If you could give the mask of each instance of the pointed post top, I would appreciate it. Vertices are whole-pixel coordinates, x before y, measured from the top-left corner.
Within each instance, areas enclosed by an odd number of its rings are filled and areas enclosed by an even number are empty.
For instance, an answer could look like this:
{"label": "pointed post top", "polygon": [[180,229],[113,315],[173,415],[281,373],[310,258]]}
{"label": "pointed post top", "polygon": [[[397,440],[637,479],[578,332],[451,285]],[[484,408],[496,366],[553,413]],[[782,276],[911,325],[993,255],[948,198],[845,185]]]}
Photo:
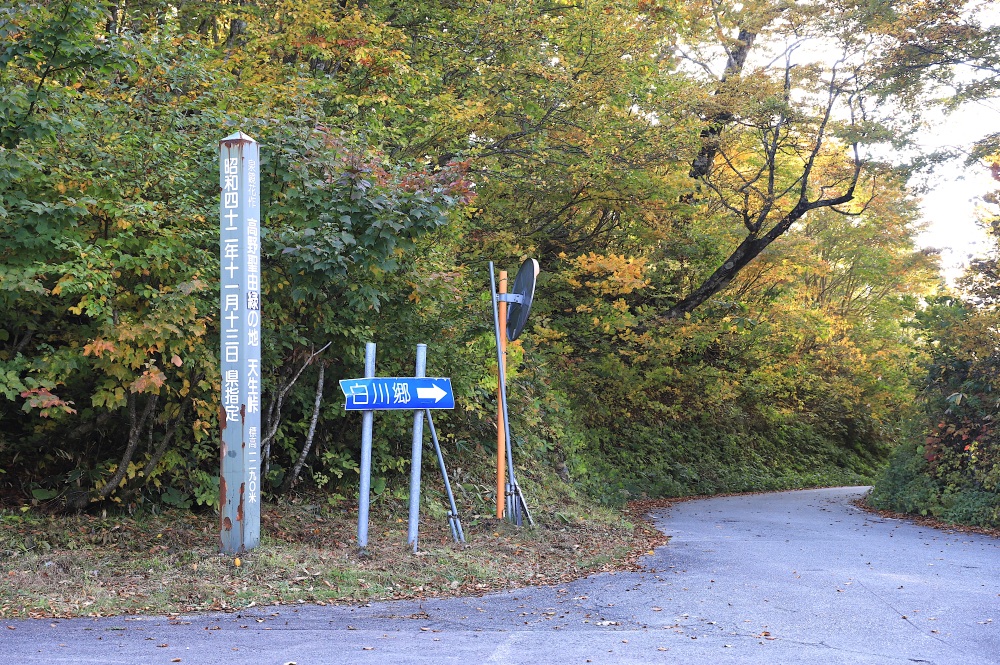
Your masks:
{"label": "pointed post top", "polygon": [[226,137],[220,141],[221,144],[244,143],[255,143],[256,141],[241,131],[238,132]]}

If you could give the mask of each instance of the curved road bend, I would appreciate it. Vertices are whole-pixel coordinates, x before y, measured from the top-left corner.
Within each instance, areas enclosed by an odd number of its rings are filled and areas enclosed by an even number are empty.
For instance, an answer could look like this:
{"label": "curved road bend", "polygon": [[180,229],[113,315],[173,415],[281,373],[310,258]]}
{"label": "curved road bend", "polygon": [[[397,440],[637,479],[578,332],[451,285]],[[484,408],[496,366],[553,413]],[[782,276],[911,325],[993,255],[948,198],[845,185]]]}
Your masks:
{"label": "curved road bend", "polygon": [[941,531],[867,514],[851,504],[866,488],[838,488],[698,500],[679,504],[654,515],[656,524],[673,538],[646,559],[644,572],[598,575],[560,587],[526,589],[474,598],[376,603],[362,607],[256,607],[241,613],[190,615],[171,620],[155,617],[0,622],[0,654],[0,662],[24,664],[86,663],[293,664],[386,663],[445,664],[681,663],[686,665],[865,664],[1000,664],[1000,541],[989,537]]}

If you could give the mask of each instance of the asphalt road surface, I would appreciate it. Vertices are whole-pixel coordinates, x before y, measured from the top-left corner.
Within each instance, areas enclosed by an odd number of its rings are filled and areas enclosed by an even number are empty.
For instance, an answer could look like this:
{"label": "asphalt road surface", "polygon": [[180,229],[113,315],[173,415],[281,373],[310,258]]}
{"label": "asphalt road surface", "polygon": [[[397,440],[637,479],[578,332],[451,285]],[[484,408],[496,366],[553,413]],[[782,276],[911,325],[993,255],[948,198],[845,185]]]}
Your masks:
{"label": "asphalt road surface", "polygon": [[655,515],[656,525],[671,536],[670,543],[644,559],[644,572],[596,575],[564,586],[526,589],[474,598],[376,603],[361,607],[257,607],[234,614],[201,614],[174,618],[148,617],[0,622],[0,664],[92,663],[137,665],[147,663],[298,665],[354,663],[473,664],[655,663],[700,664],[873,664],[922,663],[974,665],[1000,662],[1000,541],[988,537],[941,531],[867,514],[851,504],[866,488],[839,488],[699,500],[683,503]]}

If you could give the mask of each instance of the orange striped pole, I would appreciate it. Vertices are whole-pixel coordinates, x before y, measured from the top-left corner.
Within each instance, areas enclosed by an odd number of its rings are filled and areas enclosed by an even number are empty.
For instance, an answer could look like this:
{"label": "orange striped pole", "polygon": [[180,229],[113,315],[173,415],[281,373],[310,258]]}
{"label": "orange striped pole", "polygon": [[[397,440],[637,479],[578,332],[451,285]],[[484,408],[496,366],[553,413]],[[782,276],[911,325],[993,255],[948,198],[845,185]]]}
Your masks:
{"label": "orange striped pole", "polygon": [[[503,519],[506,499],[506,440],[503,413],[502,395],[500,381],[506,374],[506,364],[507,342],[506,332],[507,320],[507,303],[501,300],[498,304],[500,336],[500,354],[502,366],[502,371],[498,370],[498,403],[497,424],[498,428],[497,447],[497,474],[496,515],[498,519]],[[498,294],[506,294],[508,277],[506,271],[499,271]]]}

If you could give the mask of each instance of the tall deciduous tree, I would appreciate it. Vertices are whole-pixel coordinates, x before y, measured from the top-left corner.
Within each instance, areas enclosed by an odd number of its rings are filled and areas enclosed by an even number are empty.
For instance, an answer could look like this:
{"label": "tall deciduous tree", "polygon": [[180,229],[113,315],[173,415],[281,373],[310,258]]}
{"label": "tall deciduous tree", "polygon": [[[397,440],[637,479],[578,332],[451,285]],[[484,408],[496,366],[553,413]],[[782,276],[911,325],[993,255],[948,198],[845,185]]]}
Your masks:
{"label": "tall deciduous tree", "polygon": [[[70,503],[156,498],[179,505],[214,502],[216,360],[217,140],[239,126],[262,143],[265,410],[273,489],[302,479],[327,488],[354,468],[351,425],[330,398],[329,384],[356,368],[362,340],[381,341],[380,367],[405,369],[412,343],[431,339],[466,408],[447,416],[470,450],[489,436],[492,344],[484,295],[486,258],[511,266],[528,253],[544,260],[533,332],[511,348],[511,374],[527,398],[518,413],[533,449],[575,471],[606,455],[614,479],[646,464],[664,491],[742,487],[738,471],[710,469],[732,458],[771,480],[800,465],[792,451],[842,467],[866,466],[889,436],[892,417],[905,402],[906,335],[898,328],[916,305],[911,290],[926,285],[926,258],[911,251],[910,204],[874,148],[905,137],[916,104],[965,56],[984,76],[961,94],[985,94],[992,36],[959,13],[926,14],[936,3],[588,1],[435,2],[276,0],[165,3],[155,0],[93,5],[66,1],[0,5],[0,290],[0,465],[19,472],[36,498],[72,492]],[[383,472],[399,470],[402,457],[386,443]],[[535,362],[518,369],[516,359],[528,350]],[[696,469],[679,459],[713,460]]]}
{"label": "tall deciduous tree", "polygon": [[[729,284],[735,275],[806,215],[822,209],[854,213],[864,209],[878,181],[893,170],[873,157],[879,146],[902,146],[919,116],[917,105],[927,103],[927,81],[952,81],[964,97],[984,94],[983,76],[964,82],[954,74],[957,66],[968,66],[979,72],[995,72],[997,29],[985,29],[967,14],[976,3],[962,3],[939,12],[925,2],[870,6],[848,2],[792,3],[767,1],[739,4],[712,2],[694,17],[693,45],[681,48],[714,89],[704,102],[702,144],[689,173],[700,181],[704,191],[742,230],[742,237],[728,255],[693,289],[670,308],[666,315],[676,317],[692,311]],[[713,47],[709,34],[719,38]]]}
{"label": "tall deciduous tree", "polygon": [[[28,451],[41,494],[59,493],[76,509],[93,500],[126,500],[142,490],[148,497],[161,492],[174,503],[216,503],[213,441],[218,383],[217,326],[218,195],[216,145],[237,123],[265,143],[261,188],[266,213],[266,328],[284,333],[270,336],[264,353],[273,372],[265,382],[273,404],[287,396],[287,382],[315,350],[334,347],[327,357],[342,358],[355,343],[347,338],[370,325],[380,298],[397,288],[392,278],[419,237],[442,226],[472,195],[459,167],[430,173],[395,162],[358,139],[359,127],[332,128],[351,114],[322,104],[339,91],[357,107],[380,105],[375,73],[392,66],[408,71],[393,43],[398,35],[352,11],[341,12],[357,41],[343,45],[341,76],[326,75],[316,44],[341,37],[319,4],[297,7],[308,29],[281,30],[292,6],[217,5],[194,16],[188,11],[144,14],[145,6],[120,5],[111,17],[73,3],[26,5],[5,27],[12,38],[1,73],[12,85],[0,89],[0,108],[7,109],[5,146],[0,148],[0,326],[0,389],[3,395],[4,446],[14,459]],[[200,30],[204,25],[223,25],[228,38]],[[112,56],[129,67],[102,67]],[[280,408],[274,408],[271,427],[280,426]],[[302,67],[298,61],[312,55],[316,64]]]}
{"label": "tall deciduous tree", "polygon": [[421,63],[435,97],[435,123],[401,135],[397,149],[439,164],[458,154],[468,159],[477,184],[481,212],[476,221],[481,240],[496,239],[498,252],[532,248],[547,260],[564,251],[574,255],[650,233],[650,226],[661,236],[668,222],[660,209],[678,198],[677,181],[669,172],[693,141],[693,119],[688,102],[696,97],[686,77],[671,75],[672,56],[665,34],[676,30],[677,17],[668,12],[643,13],[628,3],[521,0],[501,3],[460,2],[422,3],[404,7],[396,3],[371,3],[371,7],[409,35],[408,56]]}

